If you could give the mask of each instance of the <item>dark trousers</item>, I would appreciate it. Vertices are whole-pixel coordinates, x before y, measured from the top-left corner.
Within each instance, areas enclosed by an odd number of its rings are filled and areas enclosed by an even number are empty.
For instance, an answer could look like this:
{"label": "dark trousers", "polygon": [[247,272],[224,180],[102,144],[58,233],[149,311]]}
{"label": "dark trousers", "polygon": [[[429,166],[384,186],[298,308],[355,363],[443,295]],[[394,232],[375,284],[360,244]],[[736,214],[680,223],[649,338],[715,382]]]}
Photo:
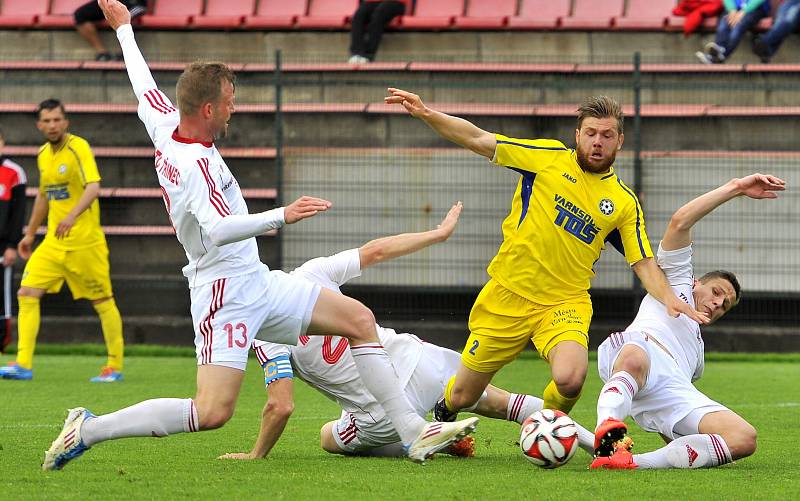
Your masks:
{"label": "dark trousers", "polygon": [[405,10],[405,3],[398,1],[381,1],[379,2],[362,2],[354,14],[352,21],[350,51],[352,55],[360,55],[373,61],[379,45],[386,25],[394,18],[403,14]]}
{"label": "dark trousers", "polygon": [[735,27],[731,27],[728,23],[725,11],[720,15],[715,40],[717,44],[725,49],[725,58],[728,59],[735,50],[744,34],[748,31],[755,28],[759,21],[766,16],[765,12],[760,8],[752,12],[745,14],[741,20]]}
{"label": "dark trousers", "polygon": [[12,281],[13,267],[8,267],[2,266],[2,259],[0,256],[0,353],[4,353],[6,347],[11,341],[12,298]]}

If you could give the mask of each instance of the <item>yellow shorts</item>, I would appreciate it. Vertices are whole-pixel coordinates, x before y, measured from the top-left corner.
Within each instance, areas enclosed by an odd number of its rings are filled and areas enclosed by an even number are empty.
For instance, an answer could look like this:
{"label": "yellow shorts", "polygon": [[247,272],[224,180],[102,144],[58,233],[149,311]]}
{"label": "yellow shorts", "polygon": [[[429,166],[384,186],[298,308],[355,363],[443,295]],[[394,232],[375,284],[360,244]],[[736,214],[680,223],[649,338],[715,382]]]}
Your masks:
{"label": "yellow shorts", "polygon": [[462,361],[466,367],[481,373],[491,373],[495,372],[516,358],[530,339],[543,359],[548,360],[548,354],[555,345],[563,341],[575,341],[588,349],[588,331],[593,311],[590,299],[578,299],[565,303],[549,306],[537,304],[510,291],[493,279],[484,286],[475,302],[470,314],[469,323],[470,335],[462,354]]}
{"label": "yellow shorts", "polygon": [[106,244],[101,244],[75,250],[65,250],[52,245],[45,239],[34,251],[26,265],[22,277],[21,286],[46,290],[47,293],[58,293],[66,281],[74,299],[85,298],[91,300],[96,300],[113,296],[110,278],[108,255],[108,248]]}

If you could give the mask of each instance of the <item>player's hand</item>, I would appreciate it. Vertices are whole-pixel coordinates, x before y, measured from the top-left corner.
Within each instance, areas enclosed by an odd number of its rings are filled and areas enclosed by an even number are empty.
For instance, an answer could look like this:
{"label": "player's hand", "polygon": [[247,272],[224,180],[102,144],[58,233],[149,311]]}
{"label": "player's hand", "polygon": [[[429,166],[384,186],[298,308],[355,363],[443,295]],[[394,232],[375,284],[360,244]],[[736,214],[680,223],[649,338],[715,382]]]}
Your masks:
{"label": "player's hand", "polygon": [[424,105],[424,104],[418,95],[396,88],[388,88],[387,90],[391,95],[384,98],[385,104],[401,104],[414,118],[422,118],[431,111]]}
{"label": "player's hand", "polygon": [[55,235],[57,239],[62,239],[68,236],[71,229],[75,223],[75,217],[69,214],[58,224],[58,225],[55,231]]}
{"label": "player's hand", "polygon": [[32,253],[32,248],[34,240],[34,236],[26,236],[19,242],[17,249],[20,257],[26,260],[29,259]]}
{"label": "player's hand", "polygon": [[452,206],[448,213],[442,221],[437,227],[437,231],[441,234],[441,241],[446,241],[454,232],[461,212],[463,208],[463,202],[459,201],[454,205]]}
{"label": "player's hand", "polygon": [[217,459],[227,459],[244,460],[248,460],[261,459],[258,457],[251,453],[227,453],[218,457]]}
{"label": "player's hand", "polygon": [[116,31],[120,26],[131,23],[131,17],[127,7],[117,0],[98,0],[98,4],[110,26]]}
{"label": "player's hand", "polygon": [[303,196],[284,208],[284,218],[286,224],[292,224],[303,219],[311,217],[330,208],[333,204],[326,200],[314,197]]}
{"label": "player's hand", "polygon": [[679,299],[673,294],[667,301],[666,306],[668,314],[673,317],[677,317],[681,314],[687,315],[688,317],[702,325],[710,323],[710,318],[706,313],[698,311],[685,302]]}
{"label": "player's hand", "polygon": [[7,248],[3,255],[3,266],[13,266],[17,259],[17,250],[13,248]]}
{"label": "player's hand", "polygon": [[776,192],[785,190],[785,181],[772,175],[767,175],[756,173],[737,180],[736,185],[741,194],[754,199],[773,199],[778,197]]}

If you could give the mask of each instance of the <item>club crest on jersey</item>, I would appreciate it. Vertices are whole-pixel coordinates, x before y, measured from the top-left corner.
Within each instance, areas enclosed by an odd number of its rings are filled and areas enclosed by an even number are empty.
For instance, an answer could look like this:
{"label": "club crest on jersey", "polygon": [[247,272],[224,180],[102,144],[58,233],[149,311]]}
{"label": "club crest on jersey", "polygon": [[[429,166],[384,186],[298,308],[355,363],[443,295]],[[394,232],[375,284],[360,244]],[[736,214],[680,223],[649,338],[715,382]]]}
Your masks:
{"label": "club crest on jersey", "polygon": [[599,205],[599,209],[602,214],[609,216],[613,213],[615,208],[614,203],[609,199],[605,198],[600,201]]}
{"label": "club crest on jersey", "polygon": [[61,164],[58,168],[58,172],[60,175],[64,175],[65,174],[67,170],[67,166],[65,164]]}
{"label": "club crest on jersey", "polygon": [[581,241],[587,244],[591,244],[601,229],[597,227],[591,215],[561,195],[555,194],[555,201],[556,216],[554,223]]}

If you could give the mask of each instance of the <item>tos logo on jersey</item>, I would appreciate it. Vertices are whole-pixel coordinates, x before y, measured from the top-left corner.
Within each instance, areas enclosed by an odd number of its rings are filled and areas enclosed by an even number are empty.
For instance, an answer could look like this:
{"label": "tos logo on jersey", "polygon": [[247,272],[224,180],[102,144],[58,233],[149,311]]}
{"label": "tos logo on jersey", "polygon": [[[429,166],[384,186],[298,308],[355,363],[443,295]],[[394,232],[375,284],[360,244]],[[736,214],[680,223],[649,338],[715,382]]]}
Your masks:
{"label": "tos logo on jersey", "polygon": [[610,216],[614,211],[615,207],[613,203],[610,199],[605,198],[600,201],[599,205],[599,209],[603,215]]}

